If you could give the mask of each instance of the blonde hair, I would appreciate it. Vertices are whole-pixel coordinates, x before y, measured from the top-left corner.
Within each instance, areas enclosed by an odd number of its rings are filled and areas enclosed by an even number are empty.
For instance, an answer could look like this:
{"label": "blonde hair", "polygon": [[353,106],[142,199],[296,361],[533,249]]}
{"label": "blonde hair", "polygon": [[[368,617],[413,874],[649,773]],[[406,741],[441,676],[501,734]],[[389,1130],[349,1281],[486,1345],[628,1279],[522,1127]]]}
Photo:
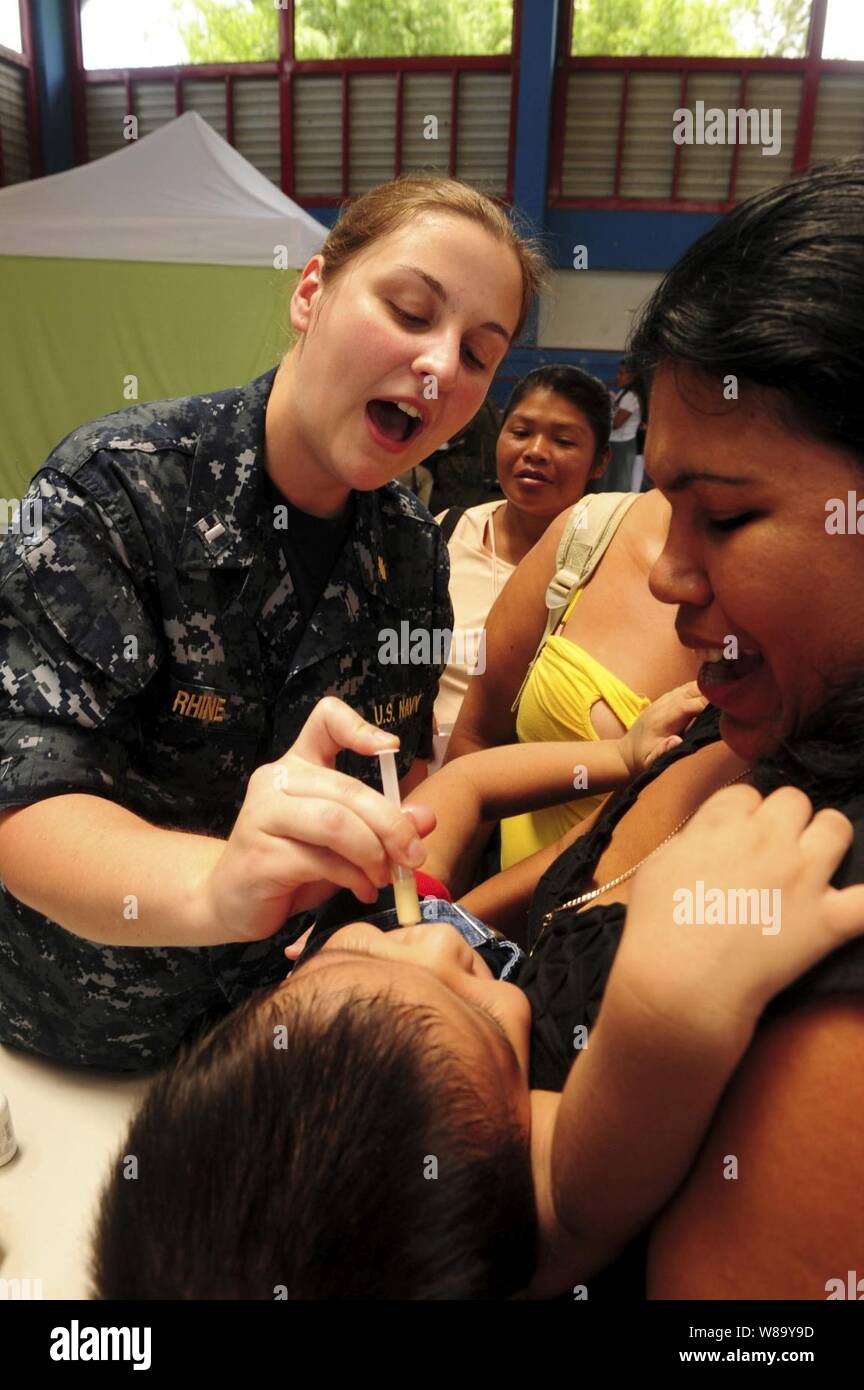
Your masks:
{"label": "blonde hair", "polygon": [[372,189],[347,206],[330,232],[321,252],[324,258],[323,281],[332,281],[349,261],[377,240],[422,212],[443,211],[471,219],[513,250],[519,261],[522,275],[522,299],[518,321],[513,335],[514,341],[521,331],[536,297],[545,283],[549,268],[547,259],[538,242],[517,231],[504,209],[491,198],[462,181],[444,176],[409,174]]}

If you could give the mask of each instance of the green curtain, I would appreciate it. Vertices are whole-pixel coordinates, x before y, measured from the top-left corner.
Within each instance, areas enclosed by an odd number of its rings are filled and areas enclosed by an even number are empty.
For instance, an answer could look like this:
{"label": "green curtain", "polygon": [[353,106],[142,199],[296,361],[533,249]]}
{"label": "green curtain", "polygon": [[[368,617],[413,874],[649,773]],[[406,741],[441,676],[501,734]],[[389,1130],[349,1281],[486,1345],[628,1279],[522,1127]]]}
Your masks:
{"label": "green curtain", "polygon": [[299,272],[260,268],[0,256],[0,497],[18,499],[53,447],[79,424],[136,403],[126,379],[136,376],[138,402],[205,392],[243,383],[269,369],[290,344],[288,302]]}

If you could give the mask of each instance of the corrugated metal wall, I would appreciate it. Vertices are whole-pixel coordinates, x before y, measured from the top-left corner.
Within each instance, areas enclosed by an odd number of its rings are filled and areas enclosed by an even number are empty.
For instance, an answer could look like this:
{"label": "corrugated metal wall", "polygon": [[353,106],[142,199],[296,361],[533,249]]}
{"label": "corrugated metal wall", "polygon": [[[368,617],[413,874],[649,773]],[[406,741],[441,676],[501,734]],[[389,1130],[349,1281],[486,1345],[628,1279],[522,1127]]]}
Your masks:
{"label": "corrugated metal wall", "polygon": [[[334,198],[342,195],[342,75],[300,74],[293,80],[295,192],[299,198]],[[501,196],[506,192],[510,110],[510,74],[505,72],[467,71],[460,75],[458,97],[458,135],[456,165],[458,175]],[[395,176],[396,75],[392,73],[354,73],[349,76],[349,192],[356,195]],[[419,72],[403,76],[402,170],[448,170],[450,152],[451,73]],[[233,79],[234,142],[239,152],[278,186],[281,178],[278,78],[270,77]],[[96,158],[122,147],[126,92],[122,83],[86,84],[89,157]],[[174,83],[138,81],[133,82],[133,105],[141,138],[175,117]],[[185,79],[182,84],[183,110],[197,110],[223,137],[227,136],[225,79]]]}
{"label": "corrugated metal wall", "polygon": [[456,174],[489,193],[503,196],[506,191],[511,79],[508,72],[467,71],[460,75],[458,97],[457,147]]}
{"label": "corrugated metal wall", "polygon": [[0,142],[3,154],[3,173],[6,185],[28,180],[31,176],[27,100],[27,71],[17,65],[0,60]]}
{"label": "corrugated metal wall", "polygon": [[444,173],[448,172],[451,135],[451,76],[445,72],[418,72],[407,74],[403,81],[402,161],[404,170]]}
{"label": "corrugated metal wall", "polygon": [[864,80],[859,76],[847,76],[829,73],[820,80],[810,161],[815,164],[827,160],[856,154],[864,150]]}
{"label": "corrugated metal wall", "polygon": [[[734,145],[682,146],[679,173],[678,196],[685,199],[710,201],[726,195],[729,185]],[[704,101],[707,109],[714,107],[725,110],[738,108],[741,87],[739,74],[730,72],[707,71],[690,75],[687,92],[687,107],[694,110],[697,99]],[[678,85],[671,110],[679,107],[680,89]],[[739,151],[739,168],[744,151],[743,146]],[[690,157],[695,150],[699,158]]]}
{"label": "corrugated metal wall", "polygon": [[278,77],[234,79],[234,143],[239,152],[261,172],[278,186],[281,184],[281,166]]}
{"label": "corrugated metal wall", "polygon": [[219,135],[226,139],[227,133],[225,87],[224,77],[215,79],[188,81],[182,84],[182,97],[185,110],[195,111],[215,129]]}
{"label": "corrugated metal wall", "polygon": [[[502,196],[506,192],[510,105],[510,74],[505,72],[466,71],[460,74],[458,92],[456,174]],[[338,196],[341,191],[341,160],[342,78],[302,74],[294,80],[294,149],[296,190],[299,197]],[[349,77],[350,194],[358,194],[395,176],[396,74],[354,74]],[[451,135],[451,73],[420,72],[403,75],[402,170],[448,170]]]}
{"label": "corrugated metal wall", "polygon": [[[561,192],[565,199],[612,197],[624,77],[621,70],[577,70],[568,77]],[[661,200],[671,198],[676,145],[672,139],[673,114],[680,102],[681,72],[634,70],[629,77],[619,197]],[[511,87],[508,72],[471,70],[459,74],[456,174],[499,196],[506,193]],[[293,80],[295,191],[299,199],[338,198],[342,192],[342,75],[300,74]],[[393,73],[356,73],[349,75],[350,194],[357,194],[394,176],[396,77]],[[752,71],[748,77],[744,107],[781,111],[782,143],[778,156],[762,155],[761,143],[739,145],[735,195],[739,200],[789,177],[795,148],[802,88],[801,75]],[[419,71],[403,75],[402,169],[447,171],[450,151],[451,73]],[[281,179],[278,78],[234,78],[234,137],[237,150],[278,186]],[[811,159],[814,163],[864,150],[864,78],[826,73],[820,83]],[[0,61],[0,128],[8,183],[30,177],[26,124],[26,74]],[[734,145],[681,145],[677,198],[714,203],[727,197]],[[124,84],[91,83],[85,88],[90,159],[95,159],[123,146]],[[725,111],[741,106],[739,71],[690,71],[686,107],[694,112],[697,100]],[[134,109],[142,137],[175,117],[175,95],[172,81],[134,81]],[[183,109],[197,111],[225,138],[227,131],[225,78],[183,80]]]}
{"label": "corrugated metal wall", "polygon": [[294,149],[295,191],[298,197],[322,196],[339,197],[342,188],[341,130],[342,124],[341,76],[297,77],[293,83]]}
{"label": "corrugated metal wall", "polygon": [[124,84],[107,84],[88,84],[86,88],[86,113],[88,152],[91,160],[98,159],[124,146],[123,123],[127,111]]}
{"label": "corrugated metal wall", "polygon": [[[561,193],[565,199],[614,197],[615,166],[624,75],[620,70],[576,71],[569,76],[564,137]],[[674,112],[680,107],[681,71],[632,71],[629,77],[618,197],[663,200],[672,197],[676,145],[672,138]],[[780,110],[781,148],[777,155],[763,155],[761,143],[739,145],[736,196],[739,200],[789,177],[797,136],[802,80],[799,74],[749,73],[743,109]],[[682,144],[677,195],[681,200],[715,202],[727,199],[734,144]],[[740,109],[740,74],[736,71],[690,71],[685,108],[695,113],[697,101],[724,111]],[[830,137],[823,142],[827,151]]]}
{"label": "corrugated metal wall", "polygon": [[[395,177],[395,148],[394,139],[396,112],[396,74],[371,74],[350,79],[349,109],[350,113],[349,141],[350,193],[355,196]],[[295,147],[303,143],[304,131],[302,126],[296,126]]]}
{"label": "corrugated metal wall", "polygon": [[756,73],[750,76],[747,87],[746,107],[771,112],[776,108],[782,112],[782,140],[779,154],[763,156],[761,145],[750,144],[740,147],[736,198],[741,201],[755,193],[790,178],[797,136],[803,80],[799,74]]}
{"label": "corrugated metal wall", "polygon": [[675,146],[671,137],[672,113],[679,103],[680,76],[672,72],[641,72],[632,74],[629,81],[623,149],[620,195],[624,197],[649,197],[668,196],[672,185]]}
{"label": "corrugated metal wall", "polygon": [[152,133],[175,117],[175,92],[173,82],[167,81],[141,81],[134,86],[134,111],[138,118],[138,137],[142,138]]}
{"label": "corrugated metal wall", "polygon": [[561,193],[565,197],[608,197],[613,192],[620,106],[624,82],[623,71],[601,71],[572,74],[568,82],[563,152]]}

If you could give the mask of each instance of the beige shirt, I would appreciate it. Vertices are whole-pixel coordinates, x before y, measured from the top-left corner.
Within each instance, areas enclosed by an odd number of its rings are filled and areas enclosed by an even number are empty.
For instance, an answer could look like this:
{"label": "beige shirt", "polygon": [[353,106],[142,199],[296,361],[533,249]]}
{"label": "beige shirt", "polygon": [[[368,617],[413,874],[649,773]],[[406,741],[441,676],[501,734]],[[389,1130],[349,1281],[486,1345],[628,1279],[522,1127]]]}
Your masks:
{"label": "beige shirt", "polygon": [[[515,568],[513,564],[493,556],[491,537],[486,533],[489,520],[506,502],[498,498],[468,509],[455,528],[448,545],[451,570],[449,591],[454,610],[454,629],[449,662],[441,678],[435,711],[439,734],[448,734],[456,719],[472,673],[481,674],[485,668],[485,639],[483,630],[488,613],[496,597]],[[442,511],[435,519],[440,523],[447,513]]]}

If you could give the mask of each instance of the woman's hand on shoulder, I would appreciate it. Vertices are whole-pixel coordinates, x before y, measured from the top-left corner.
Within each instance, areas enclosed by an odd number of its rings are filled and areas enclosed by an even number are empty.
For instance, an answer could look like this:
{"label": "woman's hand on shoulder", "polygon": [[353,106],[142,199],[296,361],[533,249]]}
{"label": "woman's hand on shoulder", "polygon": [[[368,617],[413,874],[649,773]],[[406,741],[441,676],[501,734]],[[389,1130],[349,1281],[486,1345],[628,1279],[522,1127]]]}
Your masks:
{"label": "woman's hand on shoulder", "polygon": [[842,943],[864,932],[864,884],[836,890],[830,882],[853,840],[852,824],[841,812],[827,808],[814,814],[809,798],[800,790],[785,786],[764,799],[753,787],[738,785],[718,791],[703,804],[682,831],[639,869],[631,890],[626,923],[614,970],[651,1010],[705,1027],[752,1030],[764,1006],[776,994]]}
{"label": "woman's hand on shoulder", "polygon": [[340,887],[350,889],[361,901],[374,902],[379,889],[389,882],[391,861],[415,867],[426,858],[418,837],[428,834],[436,822],[432,811],[417,804],[409,813],[397,810],[379,792],[334,769],[335,758],[343,748],[370,755],[399,746],[396,736],[382,734],[336,697],[325,697],[314,708],[294,745],[274,763],[261,765],[250,777],[246,796],[226,846],[198,887],[202,918],[209,940],[216,930],[224,941],[258,940],[274,935],[288,917],[319,904]]}

